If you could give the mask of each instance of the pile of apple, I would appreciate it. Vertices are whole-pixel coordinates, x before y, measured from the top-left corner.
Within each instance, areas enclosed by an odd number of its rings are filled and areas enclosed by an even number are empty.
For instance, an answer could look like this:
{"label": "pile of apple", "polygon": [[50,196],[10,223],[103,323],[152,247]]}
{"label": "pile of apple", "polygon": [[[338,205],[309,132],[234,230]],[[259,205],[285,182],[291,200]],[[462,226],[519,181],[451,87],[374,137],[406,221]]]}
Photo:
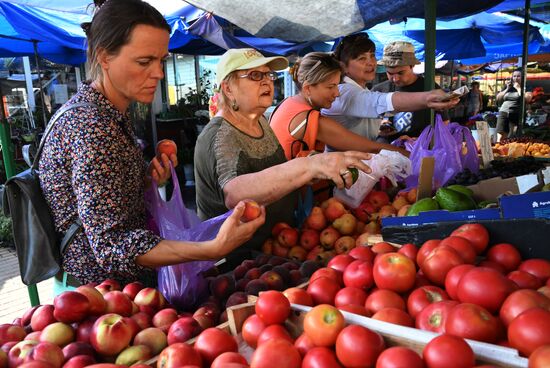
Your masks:
{"label": "pile of apple", "polygon": [[343,310],[388,322],[490,343],[496,343],[516,348],[523,356],[530,356],[537,348],[550,344],[550,261],[543,259],[522,259],[517,249],[512,244],[502,243],[489,247],[489,234],[481,224],[467,224],[457,228],[448,238],[428,240],[419,249],[412,244],[405,245],[398,250],[387,243],[379,243],[371,247],[354,248],[355,254],[336,255],[325,268],[318,269],[311,277],[307,289],[312,301],[309,305],[328,304]]}
{"label": "pile of apple", "polygon": [[16,319],[13,323],[0,325],[0,368],[11,367],[54,367],[77,368],[105,362],[128,366],[143,362],[159,354],[167,345],[184,342],[197,335],[202,331],[217,324],[220,313],[218,307],[209,301],[192,313],[179,313],[168,305],[161,293],[157,289],[146,287],[136,281],[121,288],[115,280],[106,280],[97,286],[89,285],[80,286],[74,291],[66,291],[55,297],[53,304],[42,305],[28,309],[22,317]]}

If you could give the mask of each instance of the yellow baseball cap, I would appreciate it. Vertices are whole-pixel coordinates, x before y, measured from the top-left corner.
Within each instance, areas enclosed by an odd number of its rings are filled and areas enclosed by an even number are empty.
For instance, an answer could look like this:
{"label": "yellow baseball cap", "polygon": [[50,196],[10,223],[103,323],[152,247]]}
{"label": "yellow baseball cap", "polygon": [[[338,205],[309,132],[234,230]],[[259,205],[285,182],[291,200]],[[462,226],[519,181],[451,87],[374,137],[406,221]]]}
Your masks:
{"label": "yellow baseball cap", "polygon": [[244,70],[266,65],[275,71],[283,70],[287,68],[289,64],[288,60],[284,57],[280,56],[270,57],[265,57],[257,50],[250,48],[243,48],[241,49],[229,49],[223,54],[217,65],[216,79],[219,88],[222,82],[226,77],[230,73],[237,70]]}

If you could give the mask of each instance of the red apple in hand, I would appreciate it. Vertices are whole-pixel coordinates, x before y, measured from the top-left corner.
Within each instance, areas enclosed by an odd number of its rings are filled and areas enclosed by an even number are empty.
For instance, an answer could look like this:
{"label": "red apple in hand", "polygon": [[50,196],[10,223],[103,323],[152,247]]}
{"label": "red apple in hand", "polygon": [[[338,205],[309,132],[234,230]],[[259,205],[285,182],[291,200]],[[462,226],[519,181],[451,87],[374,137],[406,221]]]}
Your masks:
{"label": "red apple in hand", "polygon": [[246,200],[245,203],[245,208],[242,216],[241,219],[242,222],[247,222],[253,220],[257,218],[261,215],[261,209],[259,205],[256,201],[252,200]]}
{"label": "red apple in hand", "polygon": [[161,158],[161,154],[166,154],[169,159],[171,155],[177,155],[177,146],[175,142],[173,140],[163,139],[157,143],[156,150],[156,154],[157,158]]}
{"label": "red apple in hand", "polygon": [[111,356],[118,354],[129,345],[132,337],[132,332],[131,328],[127,323],[122,316],[111,313],[99,317],[94,324],[90,337],[90,343],[99,354]]}
{"label": "red apple in hand", "polygon": [[80,292],[74,291],[65,291],[54,298],[54,317],[60,322],[69,323],[78,322],[84,319],[88,315],[90,304],[88,297]]}

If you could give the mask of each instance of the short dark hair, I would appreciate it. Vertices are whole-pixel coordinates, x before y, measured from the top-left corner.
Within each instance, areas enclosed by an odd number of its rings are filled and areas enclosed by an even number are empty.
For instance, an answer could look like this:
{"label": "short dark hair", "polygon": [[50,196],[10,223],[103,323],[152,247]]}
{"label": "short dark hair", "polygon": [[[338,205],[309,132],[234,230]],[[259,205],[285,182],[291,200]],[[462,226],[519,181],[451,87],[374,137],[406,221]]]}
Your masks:
{"label": "short dark hair", "polygon": [[347,65],[351,59],[355,59],[360,55],[366,52],[375,52],[376,47],[373,41],[369,38],[368,34],[364,32],[360,32],[346,36],[342,39],[334,50],[334,54],[335,58],[345,65]]}
{"label": "short dark hair", "polygon": [[87,51],[87,56],[92,79],[95,79],[101,72],[97,59],[97,54],[99,50],[104,50],[109,54],[116,55],[121,47],[127,44],[130,40],[130,36],[132,32],[137,25],[148,25],[156,28],[163,29],[170,33],[170,27],[160,12],[151,5],[141,0],[94,0],[95,11],[91,22],[82,23],[81,26],[87,37],[88,46]]}

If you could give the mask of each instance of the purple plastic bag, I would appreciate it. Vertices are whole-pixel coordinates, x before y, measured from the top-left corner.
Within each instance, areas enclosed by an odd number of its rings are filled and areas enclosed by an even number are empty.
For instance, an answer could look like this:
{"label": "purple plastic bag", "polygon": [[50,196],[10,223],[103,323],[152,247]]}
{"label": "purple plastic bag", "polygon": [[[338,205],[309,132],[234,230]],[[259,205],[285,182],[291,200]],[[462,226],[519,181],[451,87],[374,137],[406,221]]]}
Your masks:
{"label": "purple plastic bag", "polygon": [[[173,186],[172,198],[166,202],[159,195],[157,184],[153,181],[151,187],[145,194],[146,207],[153,220],[148,223],[156,225],[160,236],[168,240],[191,241],[202,241],[214,239],[226,218],[230,215],[231,211],[217,217],[201,222],[197,215],[192,211],[187,209],[184,204],[175,170],[171,167]],[[192,310],[208,297],[208,282],[201,273],[213,267],[215,261],[191,261],[175,265],[159,267],[158,272],[158,289],[172,305],[179,309],[186,310]]]}
{"label": "purple plastic bag", "polygon": [[[420,135],[413,147],[410,157],[412,168],[412,174],[405,180],[408,188],[416,187],[418,184],[418,180],[422,158],[433,156],[435,159],[434,174],[433,178],[432,189],[437,189],[443,186],[458,173],[462,171],[462,166],[459,154],[460,149],[452,135],[448,126],[442,120],[440,115],[436,115],[436,120],[435,127],[427,126]],[[430,144],[433,137],[433,146],[430,150]]]}
{"label": "purple plastic bag", "polygon": [[[459,147],[459,154],[463,170],[467,168],[472,172],[477,173],[479,172],[479,157],[477,153],[477,146],[474,138],[469,128],[461,125],[457,123],[450,123],[449,126],[451,133]],[[463,147],[463,141],[465,144],[465,150]]]}

